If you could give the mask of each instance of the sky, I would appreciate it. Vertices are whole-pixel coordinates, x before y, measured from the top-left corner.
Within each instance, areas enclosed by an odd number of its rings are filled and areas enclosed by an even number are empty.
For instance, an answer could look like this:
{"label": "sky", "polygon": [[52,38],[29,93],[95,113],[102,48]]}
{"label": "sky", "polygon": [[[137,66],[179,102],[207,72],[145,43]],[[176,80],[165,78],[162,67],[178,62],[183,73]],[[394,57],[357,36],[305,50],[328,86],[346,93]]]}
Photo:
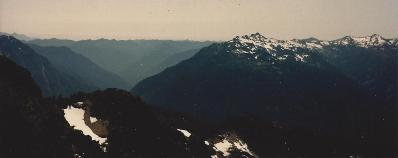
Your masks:
{"label": "sky", "polygon": [[75,40],[104,38],[115,39],[167,39],[182,40],[186,39],[195,40],[227,40],[236,36],[259,32],[265,36],[280,39],[289,39],[314,37],[325,40],[337,39],[347,35],[356,36],[364,36],[374,34],[379,34],[387,38],[398,38],[398,0],[0,0],[0,32],[14,32],[41,38],[66,38]]}

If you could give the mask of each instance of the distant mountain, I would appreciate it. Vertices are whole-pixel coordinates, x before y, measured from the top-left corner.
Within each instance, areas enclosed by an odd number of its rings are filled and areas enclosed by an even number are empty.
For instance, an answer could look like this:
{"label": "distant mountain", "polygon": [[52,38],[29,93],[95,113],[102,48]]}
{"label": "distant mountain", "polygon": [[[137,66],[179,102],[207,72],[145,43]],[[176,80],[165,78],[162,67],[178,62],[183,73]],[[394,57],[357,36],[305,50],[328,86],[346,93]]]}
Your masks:
{"label": "distant mountain", "polygon": [[11,33],[0,32],[0,35],[12,36],[19,40],[24,41],[28,41],[36,39],[37,38],[30,37],[23,34],[12,33],[10,34]]}
{"label": "distant mountain", "polygon": [[[345,65],[338,66],[329,55],[333,55],[334,49],[339,49],[345,42],[331,41],[321,41],[316,39],[296,40],[279,40],[265,37],[259,34],[253,34],[235,38],[229,41],[204,48],[191,58],[169,68],[158,74],[143,80],[134,87],[131,92],[140,96],[149,103],[171,109],[191,113],[200,118],[222,118],[240,115],[253,115],[265,117],[275,120],[304,125],[307,124],[332,127],[337,126],[341,120],[352,120],[351,116],[355,113],[366,116],[366,112],[358,113],[360,111],[367,111],[374,106],[372,102],[375,98],[363,84],[364,83],[354,78],[355,74],[349,75],[349,70],[342,67],[362,67],[361,72],[368,72],[368,66],[361,63],[350,62],[355,59],[347,59]],[[381,49],[374,49],[378,44],[374,42],[367,42],[363,45],[355,45],[359,50],[370,49],[367,53],[381,53],[387,55],[387,67],[380,66],[371,70],[375,72],[388,72],[392,74],[383,78],[370,77],[366,80],[373,80],[370,87],[382,85],[389,88],[377,93],[397,96],[393,92],[397,74],[394,70],[396,66],[396,49],[392,44],[391,40],[386,40]],[[380,64],[383,60],[375,59]],[[346,51],[345,54],[356,52]],[[379,91],[384,87],[378,87]]]}
{"label": "distant mountain", "polygon": [[96,88],[90,84],[78,79],[74,76],[70,76],[64,73],[59,71],[44,57],[38,54],[32,49],[27,45],[18,40],[11,36],[0,36],[0,54],[14,61],[14,62],[30,71],[32,75],[32,77],[40,88],[45,96],[68,95],[78,91],[90,91]]}
{"label": "distant mountain", "polygon": [[188,59],[195,55],[201,48],[197,48],[199,49],[193,49],[177,53],[172,55],[168,57],[156,67],[162,67],[163,69],[163,70],[168,67],[173,66],[184,60]]}
{"label": "distant mountain", "polygon": [[[182,61],[190,58],[197,53],[200,49],[199,48],[197,49],[193,49],[177,53],[174,54],[166,58],[161,62],[154,65],[147,70],[145,71],[139,71],[143,73],[143,74],[136,75],[134,76],[130,76],[133,78],[138,78],[135,80],[140,81],[146,78],[146,77],[154,75],[162,71],[171,66],[173,66],[177,64]],[[125,72],[128,74],[131,74],[127,72]]]}
{"label": "distant mountain", "polygon": [[111,40],[105,39],[76,41],[52,39],[47,39],[45,40],[37,40],[29,41],[29,43],[44,46],[65,46],[70,48],[75,52],[87,57],[95,63],[106,70],[116,73],[129,83],[133,85],[144,78],[162,71],[165,68],[157,66],[167,58],[177,53],[201,48],[209,45],[213,42],[183,41],[159,40]]}
{"label": "distant mountain", "polygon": [[89,59],[81,55],[74,52],[68,48],[63,46],[59,47],[50,46],[46,47],[43,47],[35,45],[31,45],[29,46],[39,54],[45,57],[59,70],[63,72],[72,76],[77,76],[84,81],[102,89],[111,88],[115,88],[124,89],[131,88],[128,83],[115,74],[107,71],[98,66]]}
{"label": "distant mountain", "polygon": [[186,51],[180,52],[173,54],[167,54],[155,53],[155,52],[150,55],[142,57],[140,60],[128,66],[128,67],[129,68],[124,71],[125,76],[131,80],[129,81],[134,81],[133,85],[139,81],[143,80],[147,77],[154,75],[162,71],[167,68],[167,67],[172,66],[182,61],[191,57],[200,50],[198,49],[191,49]]}
{"label": "distant mountain", "polygon": [[59,39],[55,38],[51,38],[49,39],[36,39],[31,41],[27,41],[27,43],[33,44],[41,46],[51,46],[60,47],[62,46],[69,47],[75,43],[77,42],[77,41],[66,39]]}

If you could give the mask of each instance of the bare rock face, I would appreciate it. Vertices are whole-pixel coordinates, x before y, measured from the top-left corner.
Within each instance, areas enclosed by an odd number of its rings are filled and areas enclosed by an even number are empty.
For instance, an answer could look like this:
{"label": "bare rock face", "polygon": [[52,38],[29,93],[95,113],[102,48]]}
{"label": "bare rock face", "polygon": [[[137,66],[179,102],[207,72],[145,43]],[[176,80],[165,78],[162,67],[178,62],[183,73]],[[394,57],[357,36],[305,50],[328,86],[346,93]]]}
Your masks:
{"label": "bare rock face", "polygon": [[90,109],[89,105],[84,107],[85,111],[84,116],[84,121],[87,126],[97,135],[102,138],[106,138],[107,137],[109,133],[108,129],[109,123],[109,121],[105,120],[97,120],[93,122],[91,121],[90,116]]}

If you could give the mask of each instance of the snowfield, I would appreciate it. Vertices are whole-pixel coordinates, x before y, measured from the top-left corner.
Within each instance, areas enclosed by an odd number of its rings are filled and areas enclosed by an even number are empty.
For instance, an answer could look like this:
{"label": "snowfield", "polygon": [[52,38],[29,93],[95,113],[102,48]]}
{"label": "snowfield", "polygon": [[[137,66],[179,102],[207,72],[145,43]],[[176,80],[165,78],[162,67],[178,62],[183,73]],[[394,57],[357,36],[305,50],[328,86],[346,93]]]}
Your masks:
{"label": "snowfield", "polygon": [[[64,111],[65,115],[64,116],[71,127],[72,125],[74,129],[82,131],[84,135],[90,136],[92,140],[96,141],[100,144],[106,142],[107,138],[102,138],[97,135],[85,124],[84,119],[84,115],[85,111],[83,109],[77,108],[70,106],[68,106]],[[97,121],[97,119],[93,117],[90,117],[90,121],[93,122]]]}
{"label": "snowfield", "polygon": [[240,151],[248,154],[252,156],[255,156],[255,154],[249,150],[247,144],[238,139],[236,140],[228,140],[228,138],[224,138],[223,140],[215,144],[214,145],[213,149],[216,151],[222,152],[225,157],[229,156],[230,155],[230,151],[234,149],[236,150],[240,150]]}
{"label": "snowfield", "polygon": [[180,131],[185,137],[189,138],[191,135],[191,133],[186,130],[181,129],[177,129],[177,131]]}

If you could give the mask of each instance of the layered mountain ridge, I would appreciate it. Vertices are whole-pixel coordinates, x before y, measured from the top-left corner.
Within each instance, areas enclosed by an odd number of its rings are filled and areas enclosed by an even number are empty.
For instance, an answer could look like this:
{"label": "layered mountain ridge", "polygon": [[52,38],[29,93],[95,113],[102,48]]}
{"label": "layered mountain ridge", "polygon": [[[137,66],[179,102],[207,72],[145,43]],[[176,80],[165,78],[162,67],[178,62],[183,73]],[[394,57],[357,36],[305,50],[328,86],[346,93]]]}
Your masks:
{"label": "layered mountain ridge", "polygon": [[90,83],[95,86],[102,89],[110,88],[114,88],[125,89],[131,88],[129,84],[117,75],[111,72],[105,70],[100,67],[84,56],[74,52],[67,47],[61,46],[62,47],[50,46],[44,47],[36,45],[28,45],[39,54],[45,57],[59,70],[68,74],[75,76],[84,81]]}
{"label": "layered mountain ridge", "polygon": [[[167,67],[173,65],[161,65],[164,61],[166,59],[178,53],[198,49],[209,45],[214,42],[207,41],[203,42],[185,40],[181,41],[167,40],[115,40],[108,39],[86,40],[77,41],[57,39],[35,39],[37,40],[28,41],[29,44],[33,44],[41,46],[64,46],[69,48],[73,51],[86,57],[105,70],[112,72],[118,75],[126,81],[133,85],[145,78],[160,72]],[[176,58],[178,62],[185,58],[180,59]]]}
{"label": "layered mountain ridge", "polygon": [[95,89],[95,86],[87,82],[80,80],[75,76],[69,75],[65,73],[60,71],[46,58],[37,53],[31,48],[14,37],[4,35],[0,37],[0,54],[12,60],[19,65],[27,69],[31,73],[33,78],[42,91],[43,95],[48,96],[53,96],[62,95],[66,96],[78,91],[90,91]]}

